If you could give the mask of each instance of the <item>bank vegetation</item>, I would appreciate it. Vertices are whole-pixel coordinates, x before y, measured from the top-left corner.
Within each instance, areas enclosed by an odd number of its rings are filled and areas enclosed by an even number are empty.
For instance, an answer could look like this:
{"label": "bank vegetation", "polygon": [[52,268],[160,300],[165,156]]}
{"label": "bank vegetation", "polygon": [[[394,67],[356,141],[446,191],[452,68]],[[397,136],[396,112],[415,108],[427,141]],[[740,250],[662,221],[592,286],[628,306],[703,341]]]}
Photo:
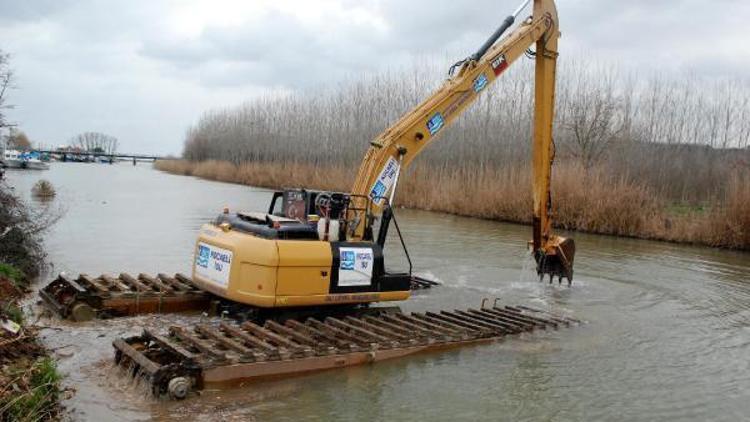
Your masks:
{"label": "bank vegetation", "polygon": [[[556,225],[564,229],[746,249],[750,247],[750,79],[703,79],[696,76],[628,73],[611,66],[563,61],[559,70],[555,132],[557,150],[553,179],[553,199]],[[237,107],[209,111],[187,131],[183,161],[160,162],[156,166],[164,171],[263,187],[299,186],[325,189],[348,190],[369,141],[436,88],[442,77],[435,66],[417,66],[410,69],[354,79],[337,86],[290,94],[268,94]],[[454,126],[445,130],[440,140],[423,153],[405,174],[399,188],[398,203],[403,206],[512,222],[529,223],[531,205],[529,168],[533,82],[530,62],[509,70]]]}
{"label": "bank vegetation", "polygon": [[58,420],[61,415],[60,399],[63,392],[60,386],[61,375],[57,372],[55,361],[50,357],[49,352],[39,340],[37,327],[28,323],[26,314],[21,306],[21,301],[29,293],[32,279],[39,273],[44,257],[40,235],[55,220],[46,213],[33,212],[12,193],[8,187],[0,182],[0,421],[27,421]]}

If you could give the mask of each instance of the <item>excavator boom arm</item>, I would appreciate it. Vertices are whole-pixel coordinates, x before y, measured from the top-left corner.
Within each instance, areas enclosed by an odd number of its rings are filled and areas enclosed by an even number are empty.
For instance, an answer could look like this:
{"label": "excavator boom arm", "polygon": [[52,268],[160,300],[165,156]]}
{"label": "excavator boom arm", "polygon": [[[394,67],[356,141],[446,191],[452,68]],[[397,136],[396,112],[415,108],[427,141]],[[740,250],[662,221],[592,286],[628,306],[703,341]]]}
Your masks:
{"label": "excavator boom arm", "polygon": [[[366,208],[365,200],[370,199],[373,215],[380,215],[392,200],[400,173],[415,159],[417,155],[459,117],[466,108],[532,46],[536,45],[535,108],[532,152],[533,184],[533,229],[532,252],[537,260],[539,272],[572,278],[572,259],[574,248],[567,250],[569,256],[560,264],[555,257],[561,254],[560,243],[568,241],[571,248],[572,240],[555,237],[551,233],[551,209],[550,188],[551,166],[554,155],[553,134],[555,77],[559,31],[557,12],[553,0],[533,0],[533,14],[498,43],[497,39],[511,26],[517,16],[530,0],[526,1],[515,11],[477,52],[457,65],[458,69],[436,92],[401,118],[372,142],[362,162],[352,189],[353,199],[360,209]],[[365,237],[367,221],[360,219],[351,237],[354,241]]]}

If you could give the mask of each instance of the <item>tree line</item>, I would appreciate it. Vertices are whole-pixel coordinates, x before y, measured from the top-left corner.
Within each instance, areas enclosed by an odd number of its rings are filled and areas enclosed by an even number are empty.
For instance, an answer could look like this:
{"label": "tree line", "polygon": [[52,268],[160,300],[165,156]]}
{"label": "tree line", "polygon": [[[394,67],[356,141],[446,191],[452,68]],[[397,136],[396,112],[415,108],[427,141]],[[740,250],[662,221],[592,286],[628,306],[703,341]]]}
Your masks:
{"label": "tree line", "polygon": [[[732,168],[747,168],[750,142],[750,79],[707,79],[692,75],[678,75],[655,72],[647,74],[620,70],[616,66],[562,59],[558,72],[555,129],[558,160],[577,163],[586,168],[605,166],[620,177],[640,182],[675,200],[707,201],[719,194]],[[370,140],[436,89],[442,79],[438,65],[419,63],[407,69],[354,78],[335,86],[288,94],[270,93],[235,107],[207,111],[187,132],[183,156],[190,160],[224,160],[236,164],[247,162],[292,162],[319,165],[357,166]],[[429,149],[417,161],[427,166],[445,169],[460,169],[476,167],[506,168],[526,163],[530,154],[531,118],[533,107],[533,64],[527,61],[511,69],[500,79]]]}

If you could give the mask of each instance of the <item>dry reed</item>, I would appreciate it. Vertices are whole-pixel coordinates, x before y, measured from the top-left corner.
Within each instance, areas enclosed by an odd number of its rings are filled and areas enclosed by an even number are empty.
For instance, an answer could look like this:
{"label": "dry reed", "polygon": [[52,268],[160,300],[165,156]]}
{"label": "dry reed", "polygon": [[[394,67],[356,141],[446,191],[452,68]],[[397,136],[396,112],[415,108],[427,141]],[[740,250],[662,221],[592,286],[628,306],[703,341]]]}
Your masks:
{"label": "dry reed", "polygon": [[[750,243],[750,171],[737,171],[729,182],[724,205],[708,211],[674,215],[669,210],[666,203],[648,188],[637,185],[623,177],[614,177],[601,167],[586,170],[576,165],[559,165],[554,168],[553,183],[554,222],[558,228],[595,233],[688,243],[748,250]],[[471,170],[464,168],[452,169],[416,164],[405,174],[396,200],[399,206],[509,222],[529,224],[531,216],[531,181],[529,169],[522,167],[498,168],[483,166]],[[239,165],[214,160],[201,162],[171,160],[156,162],[155,167],[162,171],[220,181],[269,188],[294,187],[329,190],[349,191],[355,168],[341,166],[320,167],[301,163],[246,163]]]}

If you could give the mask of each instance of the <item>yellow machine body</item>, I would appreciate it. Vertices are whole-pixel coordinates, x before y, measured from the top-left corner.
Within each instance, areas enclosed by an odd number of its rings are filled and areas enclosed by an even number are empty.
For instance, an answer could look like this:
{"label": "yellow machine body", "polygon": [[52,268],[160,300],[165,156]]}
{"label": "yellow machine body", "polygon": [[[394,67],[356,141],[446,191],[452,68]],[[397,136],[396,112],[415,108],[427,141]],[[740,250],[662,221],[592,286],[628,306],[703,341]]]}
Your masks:
{"label": "yellow machine body", "polygon": [[[193,267],[193,280],[200,288],[229,300],[262,308],[315,306],[322,305],[349,304],[407,300],[411,294],[409,289],[382,291],[368,291],[332,292],[332,276],[338,269],[334,267],[331,243],[326,241],[308,240],[290,240],[268,239],[231,229],[227,230],[212,224],[206,224],[201,229],[195,248],[195,259]],[[201,258],[201,248],[207,248],[210,255],[208,265],[226,265],[223,269],[209,271],[198,265]],[[372,247],[371,242],[362,242],[363,247]],[[357,244],[346,243],[352,247]]]}

